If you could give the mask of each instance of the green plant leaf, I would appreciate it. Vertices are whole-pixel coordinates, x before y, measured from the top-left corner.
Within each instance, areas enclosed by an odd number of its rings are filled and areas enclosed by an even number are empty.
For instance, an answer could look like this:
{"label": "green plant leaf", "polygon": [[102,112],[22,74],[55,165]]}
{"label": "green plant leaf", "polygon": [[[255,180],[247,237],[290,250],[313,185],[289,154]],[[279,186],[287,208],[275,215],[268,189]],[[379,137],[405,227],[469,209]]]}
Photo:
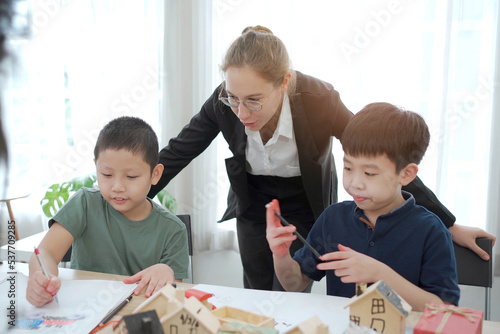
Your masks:
{"label": "green plant leaf", "polygon": [[68,183],[64,183],[60,185],[58,184],[54,184],[49,187],[44,197],[41,201],[42,209],[45,215],[50,218],[54,216],[57,211],[62,207],[69,197],[69,191],[68,189],[70,185]]}
{"label": "green plant leaf", "polygon": [[171,213],[175,214],[177,211],[177,203],[175,198],[164,189],[157,194],[157,196],[159,201],[161,205],[167,208]]}
{"label": "green plant leaf", "polygon": [[84,187],[88,188],[92,188],[96,182],[97,181],[95,172],[87,175],[73,178],[70,182],[69,180],[70,185],[70,189],[68,189],[72,192],[77,192],[80,188]]}
{"label": "green plant leaf", "polygon": [[54,216],[56,212],[60,209],[73,193],[77,191],[83,187],[92,188],[97,181],[96,174],[92,173],[87,175],[73,178],[72,180],[65,182],[61,184],[54,184],[49,187],[44,197],[41,201],[42,209],[45,215],[50,218]]}

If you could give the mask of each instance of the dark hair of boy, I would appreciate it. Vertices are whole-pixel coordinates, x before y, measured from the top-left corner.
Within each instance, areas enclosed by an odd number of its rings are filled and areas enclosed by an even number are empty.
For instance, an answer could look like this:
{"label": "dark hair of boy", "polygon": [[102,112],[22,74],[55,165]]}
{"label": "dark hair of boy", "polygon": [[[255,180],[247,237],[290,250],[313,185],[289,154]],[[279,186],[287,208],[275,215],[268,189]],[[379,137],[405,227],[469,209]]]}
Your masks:
{"label": "dark hair of boy", "polygon": [[159,160],[159,148],[157,136],[151,126],[141,119],[136,117],[122,116],[111,121],[103,128],[99,134],[94,151],[94,157],[97,161],[99,153],[108,149],[117,150],[124,149],[136,155],[142,155],[144,161],[150,165],[152,172]]}
{"label": "dark hair of boy", "polygon": [[342,146],[345,153],[352,156],[373,156],[381,154],[385,154],[388,158],[396,164],[396,173],[399,173],[404,167],[410,163],[414,163],[418,165],[423,157],[430,141],[430,134],[424,119],[417,113],[403,109],[391,104],[379,102],[369,104],[356,114],[348,124],[343,132],[341,140]]}

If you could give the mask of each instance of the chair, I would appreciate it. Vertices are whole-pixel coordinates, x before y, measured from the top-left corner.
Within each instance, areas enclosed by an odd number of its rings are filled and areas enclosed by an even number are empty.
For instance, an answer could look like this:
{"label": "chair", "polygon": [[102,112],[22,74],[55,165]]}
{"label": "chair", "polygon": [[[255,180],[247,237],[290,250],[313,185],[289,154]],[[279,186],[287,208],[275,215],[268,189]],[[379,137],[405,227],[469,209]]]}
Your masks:
{"label": "chair", "polygon": [[63,257],[61,261],[63,264],[65,268],[66,266],[66,264],[70,262],[71,258],[72,250],[72,245],[71,245],[66,253]]}
{"label": "chair", "polygon": [[[13,228],[14,232],[15,239],[16,241],[20,239],[16,222],[11,205],[11,201],[27,197],[31,194],[28,193],[27,194],[9,195],[3,198],[0,198],[0,202],[5,202],[8,210],[10,220],[9,223],[12,227],[10,228]],[[11,240],[10,237],[10,232],[9,235],[9,240]]]}
{"label": "chair", "polygon": [[485,287],[485,320],[490,320],[491,298],[491,290],[493,278],[492,275],[492,238],[477,238],[476,241],[478,245],[490,255],[490,261],[485,261],[480,258],[471,250],[453,243],[455,253],[458,279],[458,283],[462,285],[467,285]]}
{"label": "chair", "polygon": [[193,262],[192,257],[193,253],[192,238],[191,219],[189,214],[177,214],[179,215],[175,215],[185,224],[187,230],[188,242],[189,264],[189,276],[188,281],[189,283],[193,283],[194,278],[193,273]]}

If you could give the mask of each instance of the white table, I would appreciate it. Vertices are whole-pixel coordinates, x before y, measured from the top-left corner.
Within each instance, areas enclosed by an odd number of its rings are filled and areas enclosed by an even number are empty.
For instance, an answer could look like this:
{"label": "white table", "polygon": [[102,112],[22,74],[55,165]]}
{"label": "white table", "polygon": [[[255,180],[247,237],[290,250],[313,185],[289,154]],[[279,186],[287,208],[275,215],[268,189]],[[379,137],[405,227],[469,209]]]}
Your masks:
{"label": "white table", "polygon": [[38,246],[48,231],[44,231],[33,235],[29,237],[18,240],[12,245],[5,245],[1,247],[0,252],[0,259],[4,261],[7,260],[9,255],[15,255],[15,262],[29,262],[30,258],[34,251],[34,247]]}
{"label": "white table", "polygon": [[[219,306],[224,304],[242,308],[242,309],[259,313],[264,314],[268,312],[270,316],[276,316],[281,309],[288,307],[287,303],[288,297],[284,298],[281,292],[250,290],[231,288],[226,288],[217,286],[197,285],[206,292],[218,292],[217,299],[220,304]],[[58,275],[63,279],[91,279],[122,280],[124,276],[61,268]],[[117,314],[113,320],[118,320],[121,316],[129,314],[146,299],[143,292],[141,295],[134,297],[130,303]],[[484,321],[482,334],[492,334],[500,332],[500,322],[490,321]],[[412,333],[415,325],[422,313],[420,312],[411,312],[407,320],[406,334]],[[17,263],[16,267],[16,271],[28,275],[28,264]],[[299,298],[306,298],[312,301],[318,298],[328,298],[328,296],[315,296],[308,294],[304,294]],[[101,334],[113,333],[111,328],[107,325],[103,330],[97,333]],[[12,270],[5,264],[0,265],[0,272],[7,272]],[[194,286],[192,284],[178,283],[179,286],[186,289]],[[248,295],[255,294],[255,298],[249,301]],[[347,312],[339,309],[344,306],[343,301],[338,307],[340,312]],[[338,330],[334,324],[330,330],[333,332]],[[344,298],[329,296],[334,300],[340,300]],[[236,299],[235,295],[243,296],[244,298]],[[291,296],[299,294],[296,293],[285,293]],[[304,303],[306,310],[310,303]],[[264,298],[260,297],[263,294],[269,294]],[[334,307],[334,305],[329,306]]]}

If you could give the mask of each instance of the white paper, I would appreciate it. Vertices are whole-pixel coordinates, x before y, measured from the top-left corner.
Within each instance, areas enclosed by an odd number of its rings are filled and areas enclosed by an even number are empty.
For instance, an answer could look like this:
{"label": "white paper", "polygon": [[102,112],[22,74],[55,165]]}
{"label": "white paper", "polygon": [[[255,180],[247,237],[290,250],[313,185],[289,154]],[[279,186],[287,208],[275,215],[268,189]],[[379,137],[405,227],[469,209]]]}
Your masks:
{"label": "white paper", "polygon": [[281,333],[316,315],[327,325],[332,334],[341,334],[347,329],[349,322],[349,309],[343,309],[350,299],[346,298],[316,294],[255,290],[234,288],[210,285],[200,284],[193,288],[215,295],[208,300],[217,307],[226,306],[230,306],[274,318],[275,322],[275,329]]}
{"label": "white paper", "polygon": [[41,307],[35,307],[26,300],[26,290],[28,277],[21,273],[14,275],[0,273],[0,294],[2,302],[2,317],[0,321],[0,332],[7,332],[15,334],[29,333],[33,334],[52,333],[89,333],[103,319],[106,314],[133,292],[136,284],[125,284],[120,281],[98,280],[62,280],[60,289],[57,295],[59,305],[54,301]]}

